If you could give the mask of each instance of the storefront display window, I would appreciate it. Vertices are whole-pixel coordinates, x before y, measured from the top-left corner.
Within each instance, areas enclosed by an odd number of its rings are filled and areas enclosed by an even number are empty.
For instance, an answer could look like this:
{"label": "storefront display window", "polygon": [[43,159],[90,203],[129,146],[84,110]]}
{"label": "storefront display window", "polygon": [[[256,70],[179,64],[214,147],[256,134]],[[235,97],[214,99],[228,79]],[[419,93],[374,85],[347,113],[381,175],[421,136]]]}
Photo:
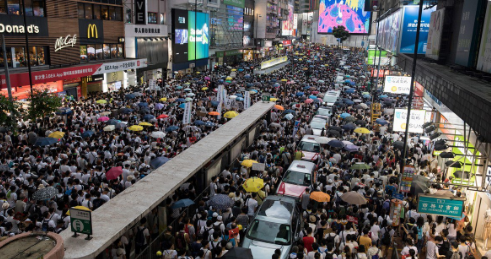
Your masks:
{"label": "storefront display window", "polygon": [[104,59],[110,59],[111,57],[111,53],[109,44],[103,44],[103,49]]}
{"label": "storefront display window", "polygon": [[20,5],[19,1],[21,0],[8,0],[7,3],[8,13],[12,15],[21,15]]}
{"label": "storefront display window", "polygon": [[12,50],[13,58],[14,56],[13,63],[13,67],[25,67],[26,65],[25,55],[25,51],[24,47],[13,47]]}
{"label": "storefront display window", "polygon": [[80,46],[80,56],[81,62],[86,62],[88,61],[87,50],[87,46]]}
{"label": "storefront display window", "polygon": [[[24,47],[7,47],[7,58],[8,66],[13,68],[24,67],[27,65],[26,60],[27,59]],[[29,51],[31,63],[32,66],[41,66],[46,65],[46,59],[45,55],[47,47],[38,47],[34,46],[29,48]],[[3,53],[0,49],[0,67],[4,67]]]}
{"label": "storefront display window", "polygon": [[92,18],[100,20],[101,18],[101,6],[99,5],[94,5],[94,17]]}
{"label": "storefront display window", "polygon": [[111,45],[110,49],[111,47],[111,58],[117,58],[118,54],[117,55],[118,50],[117,48],[117,44],[111,44],[110,47]]}
{"label": "storefront display window", "polygon": [[122,21],[122,8],[115,8],[115,20],[120,21]]}
{"label": "storefront display window", "polygon": [[151,24],[157,24],[157,13],[149,12],[148,13],[148,23]]}
{"label": "storefront display window", "polygon": [[[12,67],[12,53],[10,49],[11,48],[7,48],[7,58],[8,66],[11,67]],[[4,65],[4,59],[3,50],[0,49],[0,67],[2,68],[6,67]]]}
{"label": "storefront display window", "polygon": [[45,0],[33,0],[32,3],[32,5],[33,15],[39,17],[44,17],[45,5]]}
{"label": "storefront display window", "polygon": [[96,54],[95,45],[87,45],[87,49],[88,59],[90,61],[95,60],[97,59]]}
{"label": "storefront display window", "polygon": [[94,46],[96,46],[96,56],[98,60],[102,60],[103,58],[103,53],[102,44],[98,44]]}
{"label": "storefront display window", "polygon": [[123,44],[117,44],[118,51],[117,56],[117,58],[123,58],[123,52],[124,54],[123,49]]}
{"label": "storefront display window", "polygon": [[45,51],[45,47],[36,47],[36,54],[38,65],[46,65]]}

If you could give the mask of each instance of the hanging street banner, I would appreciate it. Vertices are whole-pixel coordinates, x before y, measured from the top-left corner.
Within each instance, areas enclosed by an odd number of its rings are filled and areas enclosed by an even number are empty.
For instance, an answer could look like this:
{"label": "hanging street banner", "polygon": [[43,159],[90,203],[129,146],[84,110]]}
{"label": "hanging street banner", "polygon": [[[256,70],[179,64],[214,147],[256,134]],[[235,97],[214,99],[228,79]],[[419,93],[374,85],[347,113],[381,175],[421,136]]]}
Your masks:
{"label": "hanging street banner", "polygon": [[218,103],[217,110],[218,114],[217,119],[220,120],[222,115],[220,114],[222,114],[222,110],[223,102],[221,101],[219,101],[219,105]]}
{"label": "hanging street banner", "polygon": [[411,84],[411,77],[397,76],[387,76],[385,77],[384,88],[384,92],[392,93],[397,94],[408,94],[409,96]]}
{"label": "hanging street banner", "polygon": [[190,124],[191,122],[191,105],[193,105],[189,102],[186,102],[185,105],[183,117],[183,124]]}
{"label": "hanging street banner", "polygon": [[218,86],[217,95],[217,100],[218,102],[222,102],[223,100],[223,93],[224,85],[220,85]]}
{"label": "hanging street banner", "polygon": [[465,198],[453,198],[436,196],[424,195],[419,195],[418,204],[418,213],[431,214],[439,215],[449,217],[461,217],[463,211]]}
{"label": "hanging street banner", "polygon": [[249,108],[251,104],[250,93],[249,91],[245,91],[244,98],[244,109],[248,109]]}
{"label": "hanging street banner", "polygon": [[425,122],[425,110],[418,110],[412,109],[410,115],[409,125],[406,125],[407,117],[407,109],[394,109],[393,131],[401,132],[406,130],[406,127],[409,127],[409,133],[423,133],[423,125]]}

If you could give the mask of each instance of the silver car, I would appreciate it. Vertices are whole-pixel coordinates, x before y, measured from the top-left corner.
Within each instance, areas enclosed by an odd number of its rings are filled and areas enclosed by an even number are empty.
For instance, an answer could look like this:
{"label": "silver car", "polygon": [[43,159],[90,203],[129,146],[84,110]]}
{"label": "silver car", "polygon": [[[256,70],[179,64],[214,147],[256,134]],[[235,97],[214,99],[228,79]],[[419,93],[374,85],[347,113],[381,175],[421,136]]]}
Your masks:
{"label": "silver car", "polygon": [[296,206],[295,199],[290,197],[282,196],[268,196],[264,201],[246,230],[246,235],[243,242],[242,247],[251,249],[254,259],[269,259],[276,249],[281,249],[281,259],[285,259],[289,258],[290,251],[294,242],[299,241],[299,232],[301,228],[301,216]]}

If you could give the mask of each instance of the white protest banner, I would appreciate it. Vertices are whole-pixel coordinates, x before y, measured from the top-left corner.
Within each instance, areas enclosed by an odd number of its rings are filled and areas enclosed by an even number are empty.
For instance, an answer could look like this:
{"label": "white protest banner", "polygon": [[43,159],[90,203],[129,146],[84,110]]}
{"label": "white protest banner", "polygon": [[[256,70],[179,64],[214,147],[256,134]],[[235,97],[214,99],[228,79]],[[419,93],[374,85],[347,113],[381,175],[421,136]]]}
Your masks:
{"label": "white protest banner", "polygon": [[409,94],[410,92],[411,84],[411,77],[397,76],[387,76],[385,77],[384,88],[384,92],[392,93],[397,94]]}
{"label": "white protest banner", "polygon": [[395,109],[394,114],[393,131],[399,131],[397,132],[405,131],[407,126],[410,133],[423,133],[423,126],[422,126],[425,122],[425,110],[411,110],[410,116],[409,125],[406,125],[407,115],[407,109]]}
{"label": "white protest banner", "polygon": [[223,91],[224,87],[223,85],[219,85],[218,87],[217,94],[217,101],[219,102],[223,101],[222,96],[223,98]]}
{"label": "white protest banner", "polygon": [[251,104],[250,93],[249,91],[245,91],[244,98],[244,109],[245,109],[249,108]]}
{"label": "white protest banner", "polygon": [[221,119],[222,108],[223,102],[221,101],[219,101],[219,103],[217,107],[217,110],[218,114],[217,119]]}
{"label": "white protest banner", "polygon": [[191,121],[191,106],[192,106],[191,102],[186,102],[185,105],[183,117],[183,124],[189,124]]}

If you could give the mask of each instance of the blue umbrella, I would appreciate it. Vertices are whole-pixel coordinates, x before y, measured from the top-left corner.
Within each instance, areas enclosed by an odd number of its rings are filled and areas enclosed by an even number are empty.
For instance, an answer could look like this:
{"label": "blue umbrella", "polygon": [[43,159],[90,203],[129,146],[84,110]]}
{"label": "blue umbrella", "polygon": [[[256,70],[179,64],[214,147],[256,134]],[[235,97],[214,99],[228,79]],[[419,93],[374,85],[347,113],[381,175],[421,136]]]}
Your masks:
{"label": "blue umbrella", "polygon": [[365,94],[361,96],[364,98],[367,99],[371,97],[369,94]]}
{"label": "blue umbrella", "polygon": [[255,89],[253,89],[251,90],[250,91],[257,93],[259,92]]}
{"label": "blue umbrella", "polygon": [[[281,85],[278,83],[274,83],[273,86],[275,87],[279,87]],[[302,94],[303,94],[303,93],[302,92]]]}
{"label": "blue umbrella", "polygon": [[252,87],[255,85],[252,83],[247,83],[246,86],[248,87]]}
{"label": "blue umbrella", "polygon": [[236,100],[237,101],[242,101],[245,99],[241,97],[237,97]]}
{"label": "blue umbrella", "polygon": [[45,146],[54,144],[58,142],[58,140],[54,138],[45,137],[47,138],[40,137],[42,138],[37,138],[34,145],[37,146]]}
{"label": "blue umbrella", "polygon": [[243,95],[239,93],[235,94],[237,97],[243,97]]}
{"label": "blue umbrella", "polygon": [[178,102],[186,102],[184,98],[179,98],[174,101]]}
{"label": "blue umbrella", "polygon": [[218,81],[219,83],[223,83],[225,81],[223,79],[219,79]]}
{"label": "blue umbrella", "polygon": [[179,127],[175,126],[171,126],[165,129],[166,132],[171,132],[179,129]]}
{"label": "blue umbrella", "polygon": [[229,208],[233,206],[234,202],[228,195],[222,194],[219,194],[215,195],[209,200],[208,205],[213,207],[218,210],[224,210]]}
{"label": "blue umbrella", "polygon": [[169,161],[169,158],[165,157],[159,157],[152,159],[150,162],[150,166],[154,169],[156,169],[164,164]]}
{"label": "blue umbrella", "polygon": [[349,94],[355,93],[355,89],[351,88],[349,90],[348,88],[345,92]]}
{"label": "blue umbrella", "polygon": [[250,78],[250,75],[248,74],[243,77],[247,78]]}
{"label": "blue umbrella", "polygon": [[318,99],[314,99],[314,103],[320,103],[321,101],[321,99],[317,98]]}
{"label": "blue umbrella", "polygon": [[291,109],[288,109],[284,111],[283,114],[289,114],[289,113],[294,115],[295,113],[295,111]]}
{"label": "blue umbrella", "polygon": [[86,130],[88,131],[83,132],[81,136],[84,138],[86,138],[91,136],[95,133],[94,132],[90,130]]}
{"label": "blue umbrella", "polygon": [[56,110],[56,114],[59,115],[69,115],[73,114],[73,111],[69,108],[60,108],[57,112]]}
{"label": "blue umbrella", "polygon": [[307,85],[303,87],[305,88],[303,89],[307,90],[311,88],[311,87]]}
{"label": "blue umbrella", "polygon": [[343,113],[339,116],[344,119],[345,118],[351,116],[349,113]]}
{"label": "blue umbrella", "polygon": [[359,147],[355,145],[350,145],[352,144],[345,146],[344,149],[349,152],[354,152],[359,150]]}
{"label": "blue umbrella", "polygon": [[196,120],[195,122],[194,120],[194,124],[198,126],[205,125],[205,122],[204,122],[200,120]]}
{"label": "blue umbrella", "polygon": [[304,94],[304,92],[298,92],[297,91],[296,96],[303,96]]}
{"label": "blue umbrella", "polygon": [[351,80],[345,80],[345,83],[351,83]]}
{"label": "blue umbrella", "polygon": [[183,103],[179,105],[179,108],[184,109],[185,109],[185,103]]}
{"label": "blue umbrella", "polygon": [[357,127],[354,123],[350,122],[351,123],[348,123],[342,126],[343,129],[346,130],[353,130],[357,128]]}
{"label": "blue umbrella", "polygon": [[139,105],[137,106],[142,107],[148,107],[148,103],[146,102],[141,102],[137,104]]}
{"label": "blue umbrella", "polygon": [[151,120],[155,118],[156,117],[150,114],[147,114],[143,116],[143,119],[146,120]]}
{"label": "blue umbrella", "polygon": [[108,125],[116,125],[120,123],[120,121],[118,120],[112,119],[108,121],[105,123]]}
{"label": "blue umbrella", "polygon": [[129,94],[125,95],[125,98],[128,99],[132,99],[136,98],[136,96],[132,94]]}
{"label": "blue umbrella", "polygon": [[211,103],[213,107],[217,107],[219,103],[218,101],[211,101]]}
{"label": "blue umbrella", "polygon": [[134,111],[133,110],[133,109],[128,108],[124,108],[119,111],[124,114],[128,114]]}
{"label": "blue umbrella", "polygon": [[381,118],[378,118],[378,120],[377,118],[375,122],[378,123],[376,124],[385,125],[389,123],[385,120]]}
{"label": "blue umbrella", "polygon": [[209,121],[207,122],[206,122],[205,126],[208,127],[214,127],[215,125],[215,124]]}
{"label": "blue umbrella", "polygon": [[379,99],[387,98],[389,96],[385,95],[381,95],[380,94]]}
{"label": "blue umbrella", "polygon": [[172,205],[171,208],[174,209],[180,208],[187,207],[194,204],[194,200],[193,202],[191,199],[185,198],[187,199],[183,199],[179,200]]}
{"label": "blue umbrella", "polygon": [[352,82],[354,81],[350,82],[351,87],[352,86],[355,86],[356,84],[356,82]]}
{"label": "blue umbrella", "polygon": [[274,78],[270,80],[273,82],[276,82],[278,80]]}
{"label": "blue umbrella", "polygon": [[245,70],[241,68],[237,70],[239,71],[240,72],[244,71]]}
{"label": "blue umbrella", "polygon": [[342,141],[338,140],[332,140],[330,141],[326,144],[332,147],[339,148],[343,148],[345,145]]}
{"label": "blue umbrella", "polygon": [[345,100],[344,103],[348,105],[352,105],[355,103],[351,100]]}
{"label": "blue umbrella", "polygon": [[310,95],[309,98],[312,99],[317,99],[317,96],[314,95]]}

